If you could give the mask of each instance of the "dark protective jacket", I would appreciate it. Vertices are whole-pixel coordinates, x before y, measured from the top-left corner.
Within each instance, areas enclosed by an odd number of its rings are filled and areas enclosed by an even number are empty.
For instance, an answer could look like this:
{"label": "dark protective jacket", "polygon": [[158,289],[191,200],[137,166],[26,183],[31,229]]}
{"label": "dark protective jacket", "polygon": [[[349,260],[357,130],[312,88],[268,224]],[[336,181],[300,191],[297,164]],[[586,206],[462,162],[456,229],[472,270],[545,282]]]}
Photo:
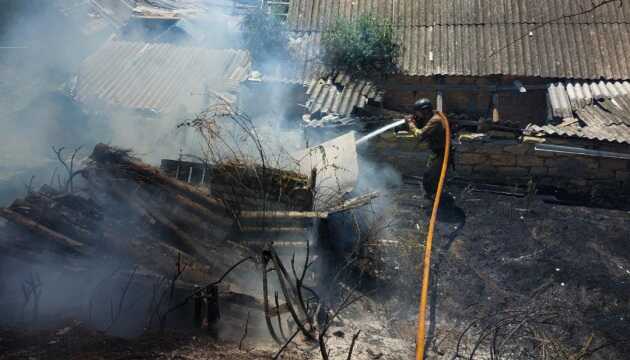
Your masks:
{"label": "dark protective jacket", "polygon": [[[427,141],[431,151],[438,155],[442,155],[444,151],[445,143],[445,133],[440,117],[435,113],[426,123],[422,128],[414,132],[414,135],[416,135],[420,141]],[[418,126],[418,119],[415,119]]]}

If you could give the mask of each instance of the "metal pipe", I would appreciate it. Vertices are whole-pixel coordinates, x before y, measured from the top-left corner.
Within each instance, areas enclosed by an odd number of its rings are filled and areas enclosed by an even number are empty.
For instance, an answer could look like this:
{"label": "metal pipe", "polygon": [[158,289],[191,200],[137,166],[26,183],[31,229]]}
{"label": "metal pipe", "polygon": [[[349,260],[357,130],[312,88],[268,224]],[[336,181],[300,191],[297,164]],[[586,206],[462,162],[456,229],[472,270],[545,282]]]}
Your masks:
{"label": "metal pipe", "polygon": [[603,158],[608,158],[630,160],[630,154],[624,153],[613,152],[596,150],[587,149],[579,147],[557,145],[547,144],[535,144],[535,151],[556,153],[560,154],[575,155],[587,156]]}

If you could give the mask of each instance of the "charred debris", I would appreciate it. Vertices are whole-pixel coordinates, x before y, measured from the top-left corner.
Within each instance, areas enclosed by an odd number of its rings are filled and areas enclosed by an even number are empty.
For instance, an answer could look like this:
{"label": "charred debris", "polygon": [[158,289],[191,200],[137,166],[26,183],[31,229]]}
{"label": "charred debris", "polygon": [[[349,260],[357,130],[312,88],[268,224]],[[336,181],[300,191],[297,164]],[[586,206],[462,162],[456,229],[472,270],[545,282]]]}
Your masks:
{"label": "charred debris", "polygon": [[[369,204],[378,194],[370,193],[315,209],[317,195],[316,168],[308,176],[292,171],[237,159],[215,163],[163,159],[161,169],[147,165],[129,151],[99,143],[79,167],[79,150],[54,149],[65,175],[54,173],[50,183],[36,189],[28,187],[26,195],[0,211],[0,244],[6,274],[2,276],[8,284],[23,278],[22,269],[31,269],[26,280],[21,280],[22,294],[5,294],[0,303],[5,323],[44,326],[57,323],[61,317],[77,319],[72,329],[84,324],[107,334],[130,335],[157,331],[162,334],[170,329],[206,329],[211,336],[238,343],[241,350],[244,341],[256,344],[260,337],[274,340],[277,345],[272,352],[277,359],[285,351],[294,352],[293,341],[318,346],[324,356],[329,356],[331,350],[326,348],[328,331],[344,310],[364,297],[354,287],[339,287],[338,282],[348,278],[339,264],[330,266],[340,258],[331,255],[331,232],[326,230],[328,218]],[[40,301],[44,282],[53,282],[54,295],[46,294],[46,304]],[[346,350],[352,353],[358,331]]]}

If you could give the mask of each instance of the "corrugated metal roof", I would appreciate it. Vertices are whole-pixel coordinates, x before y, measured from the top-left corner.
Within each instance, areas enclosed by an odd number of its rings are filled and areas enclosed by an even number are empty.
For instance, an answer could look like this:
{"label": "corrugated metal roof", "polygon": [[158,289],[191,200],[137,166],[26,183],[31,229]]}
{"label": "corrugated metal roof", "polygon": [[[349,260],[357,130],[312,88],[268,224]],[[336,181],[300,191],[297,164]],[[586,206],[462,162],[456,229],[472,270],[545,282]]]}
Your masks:
{"label": "corrugated metal roof", "polygon": [[351,77],[342,73],[338,73],[324,78],[314,78],[311,82],[307,91],[309,99],[306,105],[311,114],[316,113],[323,115],[350,115],[358,108],[362,108],[372,99],[379,101],[382,96],[382,91],[376,87],[373,83],[363,80],[359,81],[351,79]]}
{"label": "corrugated metal roof", "polygon": [[217,94],[221,96],[236,90],[240,81],[245,80],[250,72],[250,56],[245,50],[195,48],[191,47],[180,47],[167,44],[153,44],[134,42],[110,41],[85,60],[80,67],[75,92],[76,99],[80,101],[99,100],[109,104],[138,109],[152,109],[163,111],[179,106],[185,106],[191,111],[197,111],[206,105],[207,98]]}
{"label": "corrugated metal roof", "polygon": [[550,135],[581,138],[592,140],[606,141],[630,144],[630,82],[599,82],[597,83],[559,83],[551,85],[548,92],[548,97],[552,112],[558,124],[550,124],[542,126],[530,125],[524,133],[540,136]]}
{"label": "corrugated metal roof", "polygon": [[630,61],[627,55],[630,51],[630,6],[619,7],[614,3],[607,4],[588,14],[560,19],[537,29],[540,24],[567,14],[575,14],[592,6],[590,0],[450,0],[437,2],[433,0],[374,0],[360,1],[318,0],[296,0],[291,2],[289,21],[291,28],[297,32],[314,32],[316,38],[338,17],[354,17],[363,13],[375,13],[381,18],[390,19],[398,31],[402,52],[400,63],[402,71],[413,76],[452,75],[484,76],[491,75],[508,75],[556,78],[596,79],[630,79]]}

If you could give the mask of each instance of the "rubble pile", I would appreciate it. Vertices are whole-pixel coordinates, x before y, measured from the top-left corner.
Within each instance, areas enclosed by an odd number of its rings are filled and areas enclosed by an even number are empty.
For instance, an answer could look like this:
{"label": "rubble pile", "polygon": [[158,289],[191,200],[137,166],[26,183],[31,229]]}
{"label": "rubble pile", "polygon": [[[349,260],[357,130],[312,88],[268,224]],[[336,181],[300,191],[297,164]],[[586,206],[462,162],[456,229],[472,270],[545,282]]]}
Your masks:
{"label": "rubble pile", "polygon": [[[58,181],[58,186],[44,185],[38,190],[29,190],[25,197],[0,210],[0,247],[6,267],[15,267],[19,279],[23,281],[26,269],[32,269],[24,284],[24,296],[13,294],[0,297],[0,309],[16,315],[6,321],[43,324],[43,317],[53,325],[66,318],[82,320],[87,327],[101,330],[105,334],[142,334],[151,329],[204,328],[228,341],[237,341],[242,336],[244,324],[250,324],[246,334],[250,345],[262,351],[276,352],[289,337],[284,334],[273,342],[269,336],[273,328],[292,332],[296,327],[295,318],[311,322],[293,341],[305,349],[324,340],[335,353],[344,354],[354,343],[351,336],[341,337],[343,331],[359,331],[360,324],[344,315],[328,297],[355,296],[353,288],[334,292],[336,281],[320,284],[329,274],[321,269],[327,262],[318,248],[321,244],[314,227],[325,223],[328,216],[363,206],[378,194],[370,193],[348,199],[325,211],[313,211],[315,172],[309,177],[294,172],[239,163],[206,164],[164,160],[160,169],[147,165],[124,150],[99,143],[81,170],[69,171],[68,181]],[[377,351],[369,344],[390,341],[397,350],[409,350],[405,344],[375,330],[357,339],[355,352]],[[56,309],[57,319],[38,305],[45,284],[44,296],[51,296],[51,286],[58,287],[66,304]],[[367,300],[357,295],[346,311],[358,314]],[[112,271],[103,265],[113,262],[124,264]],[[293,345],[285,349],[287,357],[297,350]]]}

